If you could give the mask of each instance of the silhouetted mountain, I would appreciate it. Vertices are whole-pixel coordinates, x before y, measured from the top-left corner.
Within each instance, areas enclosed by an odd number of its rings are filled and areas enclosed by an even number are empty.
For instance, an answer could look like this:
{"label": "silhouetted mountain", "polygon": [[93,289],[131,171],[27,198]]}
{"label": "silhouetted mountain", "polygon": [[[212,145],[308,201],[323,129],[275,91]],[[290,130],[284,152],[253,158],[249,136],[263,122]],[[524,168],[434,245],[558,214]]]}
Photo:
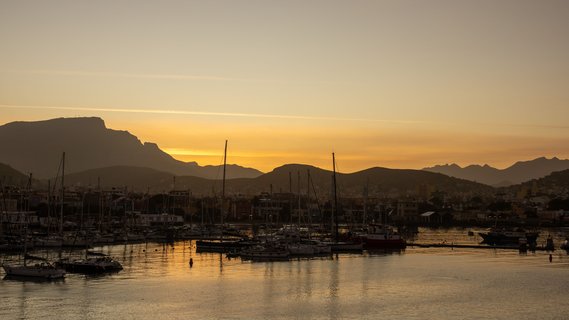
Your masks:
{"label": "silhouetted mountain", "polygon": [[569,190],[569,169],[566,170],[558,171],[539,179],[534,179],[512,187],[513,188],[525,187],[530,190],[535,187],[539,190],[545,191],[549,190],[562,189]]}
{"label": "silhouetted mountain", "polygon": [[[211,178],[221,178],[221,171],[219,166],[200,166],[195,162],[183,162],[175,159],[161,150],[156,144],[147,142],[143,144],[138,138],[126,131],[119,131],[106,128],[104,121],[99,118],[61,118],[52,120],[33,122],[14,122],[0,126],[0,162],[6,163],[23,172],[31,172],[36,176],[45,178],[56,176],[62,153],[66,151],[66,172],[72,173],[91,169],[115,166],[132,166],[152,168],[178,175],[188,175]],[[262,173],[255,169],[241,167],[236,165],[228,165],[227,176],[231,178],[246,177],[257,177]]]}
{"label": "silhouetted mountain", "polygon": [[553,172],[569,169],[569,160],[561,160],[555,157],[551,159],[542,157],[529,161],[520,161],[509,167],[502,170],[491,167],[487,165],[482,166],[476,165],[472,165],[462,168],[456,164],[446,165],[438,165],[433,167],[425,168],[422,170],[445,174],[450,176],[478,182],[494,186],[506,186],[516,184],[543,177]]}
{"label": "silhouetted mountain", "polygon": [[22,187],[26,185],[29,179],[29,177],[7,165],[0,163],[0,178],[1,186],[17,186]]}
{"label": "silhouetted mountain", "polygon": [[[221,184],[220,180],[210,180],[193,176],[177,177],[169,173],[148,168],[123,166],[112,166],[114,167],[99,168],[71,174],[65,176],[65,182],[67,186],[94,188],[98,187],[99,183],[101,187],[107,188],[110,187],[125,187],[130,190],[143,191],[149,190],[152,192],[166,192],[174,189],[188,189],[192,186],[200,186],[210,183]],[[176,185],[174,185],[176,179]]]}
{"label": "silhouetted mountain", "polygon": [[[337,173],[338,192],[341,197],[362,197],[365,185],[368,185],[369,196],[404,195],[416,195],[422,187],[432,191],[436,190],[446,192],[450,194],[471,192],[480,194],[494,192],[492,187],[465,180],[449,177],[445,175],[418,170],[404,170],[380,168],[373,168],[350,174]],[[277,168],[270,172],[255,178],[228,179],[226,183],[226,191],[227,195],[234,194],[256,195],[262,192],[290,192],[297,193],[299,188],[299,172],[300,174],[300,190],[302,194],[306,194],[308,183],[308,171],[310,171],[312,197],[315,191],[319,196],[328,198],[332,191],[332,172],[308,165],[291,164]],[[171,174],[146,168],[120,167],[107,168],[91,170],[66,176],[66,184],[95,187],[99,176],[103,187],[126,187],[140,191],[162,192],[172,190],[174,183],[174,178]],[[177,176],[175,180],[175,188],[179,190],[191,190],[194,195],[220,195],[222,185],[221,181],[187,176]]]}

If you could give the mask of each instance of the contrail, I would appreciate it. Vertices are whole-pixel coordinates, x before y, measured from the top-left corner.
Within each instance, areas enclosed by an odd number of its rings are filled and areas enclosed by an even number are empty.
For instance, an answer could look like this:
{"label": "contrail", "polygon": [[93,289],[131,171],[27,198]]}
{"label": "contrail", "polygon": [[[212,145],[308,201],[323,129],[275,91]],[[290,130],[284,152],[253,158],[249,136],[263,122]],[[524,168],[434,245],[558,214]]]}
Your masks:
{"label": "contrail", "polygon": [[351,118],[337,117],[306,116],[302,115],[263,114],[255,113],[241,113],[219,112],[192,111],[184,110],[171,110],[149,109],[137,109],[115,108],[87,107],[63,107],[41,106],[26,106],[0,105],[0,108],[9,108],[16,109],[20,108],[29,109],[57,110],[76,111],[87,111],[102,112],[125,113],[154,114],[188,115],[205,116],[239,117],[244,118],[262,118],[285,119],[308,120],[350,121],[369,122],[408,124],[425,123],[421,121],[380,120],[380,119]]}

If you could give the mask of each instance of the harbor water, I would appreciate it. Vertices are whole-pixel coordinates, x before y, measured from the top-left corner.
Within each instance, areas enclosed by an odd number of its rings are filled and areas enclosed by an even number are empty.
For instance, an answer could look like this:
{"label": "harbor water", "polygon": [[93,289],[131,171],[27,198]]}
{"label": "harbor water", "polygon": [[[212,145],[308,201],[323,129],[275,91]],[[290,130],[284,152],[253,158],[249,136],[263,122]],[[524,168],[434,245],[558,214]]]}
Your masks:
{"label": "harbor water", "polygon": [[[124,270],[117,273],[99,276],[68,274],[63,281],[41,282],[5,279],[0,282],[0,319],[275,319],[569,319],[569,257],[565,251],[556,250],[549,262],[549,252],[520,254],[515,250],[487,250],[444,248],[409,248],[401,252],[365,252],[361,254],[342,254],[309,259],[295,259],[283,262],[250,262],[216,253],[195,253],[195,241],[181,241],[170,245],[151,243],[117,245],[94,248],[100,252],[110,254],[124,265]],[[58,254],[82,254],[78,252],[55,253],[38,251],[33,253],[55,259]],[[2,255],[3,262],[13,262],[18,256]],[[436,233],[424,233],[424,237],[436,238]]]}

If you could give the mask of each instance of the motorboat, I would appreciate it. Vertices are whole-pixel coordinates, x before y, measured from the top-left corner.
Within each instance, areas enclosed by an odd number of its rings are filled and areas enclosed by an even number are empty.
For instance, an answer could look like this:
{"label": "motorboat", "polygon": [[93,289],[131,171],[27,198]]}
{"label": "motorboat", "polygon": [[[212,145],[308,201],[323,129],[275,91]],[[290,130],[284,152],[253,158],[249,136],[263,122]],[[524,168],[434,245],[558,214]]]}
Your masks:
{"label": "motorboat", "polygon": [[392,227],[386,225],[376,224],[370,224],[368,228],[367,233],[360,236],[365,249],[401,249],[406,247],[406,243],[397,232],[396,233]]}
{"label": "motorboat", "polygon": [[492,229],[487,232],[480,232],[479,234],[483,239],[483,243],[491,245],[519,245],[521,239],[525,239],[526,243],[530,246],[535,245],[537,241],[539,234],[538,232],[529,232],[519,228],[514,230],[500,229]]}
{"label": "motorboat", "polygon": [[86,259],[82,259],[70,261],[67,259],[63,259],[56,262],[56,266],[63,268],[68,272],[73,273],[95,274],[104,273],[117,272],[123,269],[122,265],[119,262],[108,256],[96,256],[94,257],[87,257]]}

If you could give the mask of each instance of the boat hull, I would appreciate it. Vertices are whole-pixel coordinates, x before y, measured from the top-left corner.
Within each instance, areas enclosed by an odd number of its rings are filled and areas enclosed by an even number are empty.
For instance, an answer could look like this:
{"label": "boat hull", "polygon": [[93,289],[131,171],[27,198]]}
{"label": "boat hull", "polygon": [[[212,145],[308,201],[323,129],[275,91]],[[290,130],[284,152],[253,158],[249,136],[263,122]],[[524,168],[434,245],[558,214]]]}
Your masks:
{"label": "boat hull", "polygon": [[520,239],[525,239],[527,244],[535,244],[537,241],[538,233],[509,233],[490,232],[486,233],[478,233],[483,239],[483,243],[491,245],[517,245],[520,243]]}
{"label": "boat hull", "polygon": [[286,251],[284,252],[274,252],[266,253],[268,252],[256,253],[241,253],[240,255],[242,260],[261,261],[267,262],[274,261],[288,261],[290,258],[290,254]]}
{"label": "boat hull", "polygon": [[365,249],[402,249],[406,247],[406,242],[402,239],[380,239],[366,238],[362,238],[363,243]]}
{"label": "boat hull", "polygon": [[17,266],[3,265],[3,268],[7,276],[16,277],[40,278],[45,279],[61,279],[65,277],[66,271],[61,269],[47,266]]}
{"label": "boat hull", "polygon": [[119,271],[123,269],[122,265],[116,261],[113,260],[106,257],[100,258],[91,258],[86,260],[68,261],[61,261],[57,262],[57,266],[64,269],[70,273],[95,274],[110,273]]}

